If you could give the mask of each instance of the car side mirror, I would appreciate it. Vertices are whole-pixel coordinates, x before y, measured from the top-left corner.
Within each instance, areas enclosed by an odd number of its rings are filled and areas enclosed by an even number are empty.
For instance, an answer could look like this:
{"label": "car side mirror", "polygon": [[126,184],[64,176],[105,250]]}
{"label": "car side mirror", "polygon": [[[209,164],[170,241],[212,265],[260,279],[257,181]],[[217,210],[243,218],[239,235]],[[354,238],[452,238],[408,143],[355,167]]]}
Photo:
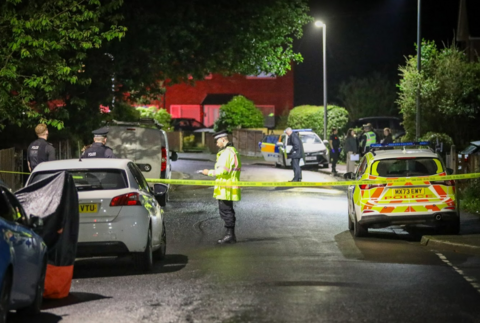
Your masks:
{"label": "car side mirror", "polygon": [[446,168],[447,175],[452,175],[454,173],[453,169],[449,168]]}
{"label": "car side mirror", "polygon": [[177,161],[178,159],[178,155],[175,151],[171,150],[173,151],[170,151],[170,160],[173,161]]}
{"label": "car side mirror", "polygon": [[168,188],[169,187],[165,184],[156,183],[153,188],[154,196],[160,205],[160,206],[164,207],[166,204],[166,200]]}
{"label": "car side mirror", "polygon": [[349,172],[344,174],[344,179],[354,179],[355,174],[353,172]]}
{"label": "car side mirror", "polygon": [[327,140],[323,140],[324,145],[327,146],[329,145],[329,141]]}

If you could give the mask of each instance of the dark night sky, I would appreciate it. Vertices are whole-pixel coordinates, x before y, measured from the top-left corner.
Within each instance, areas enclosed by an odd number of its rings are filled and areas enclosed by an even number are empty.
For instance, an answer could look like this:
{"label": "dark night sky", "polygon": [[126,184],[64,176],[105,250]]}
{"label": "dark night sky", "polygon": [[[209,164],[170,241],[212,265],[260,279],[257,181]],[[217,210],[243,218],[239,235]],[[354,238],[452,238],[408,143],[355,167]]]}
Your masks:
{"label": "dark night sky", "polygon": [[[364,77],[376,71],[386,73],[394,82],[398,82],[398,66],[404,64],[406,56],[414,54],[417,34],[417,0],[310,0],[311,16],[323,21],[327,26],[327,58],[328,104],[340,104],[336,96],[339,85],[351,77]],[[295,76],[295,106],[306,104],[323,105],[322,29],[314,27],[313,23],[304,27],[304,36],[294,44],[294,48],[304,56],[304,63],[294,66]],[[422,0],[422,39],[434,40],[441,46],[452,43],[456,29],[458,16],[459,0]]]}

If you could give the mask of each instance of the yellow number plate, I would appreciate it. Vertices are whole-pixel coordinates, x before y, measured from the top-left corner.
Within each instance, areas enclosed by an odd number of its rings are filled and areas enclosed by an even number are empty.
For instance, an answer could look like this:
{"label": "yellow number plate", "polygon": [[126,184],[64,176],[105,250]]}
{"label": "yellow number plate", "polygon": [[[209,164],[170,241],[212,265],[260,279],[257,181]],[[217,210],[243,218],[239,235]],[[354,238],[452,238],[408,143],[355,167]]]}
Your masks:
{"label": "yellow number plate", "polygon": [[398,189],[390,189],[392,197],[393,196],[406,196],[410,195],[412,196],[421,195],[425,195],[425,189],[423,188],[400,188]]}
{"label": "yellow number plate", "polygon": [[97,213],[98,209],[98,205],[96,204],[80,204],[79,207],[79,212],[82,213]]}

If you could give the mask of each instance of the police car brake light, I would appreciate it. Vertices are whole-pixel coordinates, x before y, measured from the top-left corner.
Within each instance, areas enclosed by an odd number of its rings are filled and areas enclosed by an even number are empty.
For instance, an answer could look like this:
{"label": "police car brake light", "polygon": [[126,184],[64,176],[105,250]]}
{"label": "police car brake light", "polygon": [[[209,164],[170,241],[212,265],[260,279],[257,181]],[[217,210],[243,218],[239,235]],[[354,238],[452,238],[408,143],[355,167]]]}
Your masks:
{"label": "police car brake light", "polygon": [[142,205],[139,193],[135,193],[133,192],[131,193],[123,194],[115,197],[112,199],[110,205],[111,207],[116,206],[127,206]]}
{"label": "police car brake light", "polygon": [[387,184],[363,184],[359,185],[359,186],[361,190],[375,188],[382,187],[386,187]]}
{"label": "police car brake light", "polygon": [[373,148],[377,148],[394,147],[402,147],[421,146],[428,146],[431,144],[427,141],[422,141],[424,142],[406,142],[400,143],[380,144],[373,144],[369,147]]}

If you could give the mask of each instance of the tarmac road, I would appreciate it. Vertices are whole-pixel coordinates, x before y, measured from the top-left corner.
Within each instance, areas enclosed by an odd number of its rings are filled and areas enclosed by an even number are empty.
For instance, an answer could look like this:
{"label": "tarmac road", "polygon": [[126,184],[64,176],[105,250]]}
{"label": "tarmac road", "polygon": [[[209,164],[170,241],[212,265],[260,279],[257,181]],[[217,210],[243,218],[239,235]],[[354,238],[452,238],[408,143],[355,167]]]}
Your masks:
{"label": "tarmac road", "polygon": [[[464,254],[436,251],[420,244],[420,237],[427,229],[407,233],[399,228],[372,230],[369,238],[355,239],[347,229],[347,202],[344,190],[325,188],[242,189],[243,200],[236,204],[238,244],[218,247],[214,242],[224,234],[212,188],[182,186],[172,191],[171,200],[166,209],[168,237],[167,258],[163,263],[156,263],[152,273],[140,274],[133,271],[129,258],[82,259],[76,262],[71,295],[65,300],[46,301],[41,315],[29,322],[225,322],[465,322],[480,322],[480,258]],[[243,163],[242,180],[289,180],[294,172],[268,166]],[[186,178],[201,178],[194,170],[212,167],[212,162],[178,160],[173,167]],[[316,172],[304,172],[304,181],[331,181],[332,177]],[[13,313],[8,322],[26,322]]]}

